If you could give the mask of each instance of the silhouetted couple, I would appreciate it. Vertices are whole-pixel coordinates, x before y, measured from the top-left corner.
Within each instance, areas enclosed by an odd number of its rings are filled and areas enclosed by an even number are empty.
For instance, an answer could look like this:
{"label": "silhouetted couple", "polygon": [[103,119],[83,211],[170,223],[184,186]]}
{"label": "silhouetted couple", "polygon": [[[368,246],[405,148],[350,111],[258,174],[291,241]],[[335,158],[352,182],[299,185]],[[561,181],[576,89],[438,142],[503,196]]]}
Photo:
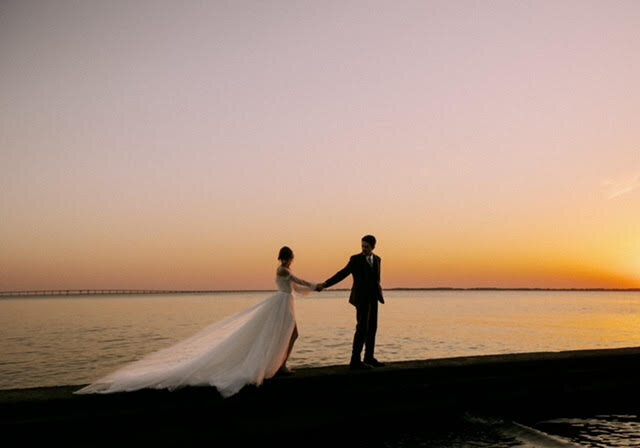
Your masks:
{"label": "silhouetted couple", "polygon": [[[190,385],[213,385],[225,397],[235,394],[247,384],[260,385],[266,379],[279,374],[291,373],[286,364],[298,335],[294,309],[294,291],[305,293],[314,290],[318,291],[336,284],[352,274],[353,280],[349,301],[356,309],[356,330],[354,335],[350,367],[354,371],[384,366],[374,356],[378,314],[378,302],[384,303],[380,279],[380,257],[372,253],[377,243],[374,236],[367,235],[361,239],[362,252],[352,256],[345,267],[323,283],[314,284],[294,276],[290,268],[295,256],[289,247],[282,247],[278,255],[279,265],[276,272],[277,292],[260,303],[220,321],[212,324],[185,340],[126,365],[112,373],[81,389],[75,393],[108,393],[139,390],[145,388],[174,389]],[[363,361],[361,358],[363,347],[365,352]]]}

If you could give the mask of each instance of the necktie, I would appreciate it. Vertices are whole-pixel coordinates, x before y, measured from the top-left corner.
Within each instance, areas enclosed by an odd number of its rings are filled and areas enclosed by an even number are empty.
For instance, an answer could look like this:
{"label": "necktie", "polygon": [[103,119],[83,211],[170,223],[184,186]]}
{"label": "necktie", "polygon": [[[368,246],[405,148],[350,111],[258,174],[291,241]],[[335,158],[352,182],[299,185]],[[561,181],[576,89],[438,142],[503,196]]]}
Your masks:
{"label": "necktie", "polygon": [[370,266],[372,267],[373,265],[373,260],[372,256],[367,256],[367,260]]}

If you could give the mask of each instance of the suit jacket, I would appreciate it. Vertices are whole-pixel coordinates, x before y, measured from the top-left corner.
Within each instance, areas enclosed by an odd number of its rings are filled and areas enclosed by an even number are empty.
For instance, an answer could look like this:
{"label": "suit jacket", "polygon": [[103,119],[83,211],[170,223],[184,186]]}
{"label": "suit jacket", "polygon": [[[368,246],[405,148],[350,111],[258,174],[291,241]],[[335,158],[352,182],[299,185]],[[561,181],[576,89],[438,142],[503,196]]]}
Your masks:
{"label": "suit jacket", "polygon": [[380,283],[380,271],[381,259],[377,255],[373,254],[373,266],[370,266],[366,259],[364,253],[351,256],[347,265],[333,276],[324,282],[327,288],[342,281],[349,275],[353,275],[353,283],[350,295],[349,302],[355,306],[376,300],[384,304],[384,300]]}

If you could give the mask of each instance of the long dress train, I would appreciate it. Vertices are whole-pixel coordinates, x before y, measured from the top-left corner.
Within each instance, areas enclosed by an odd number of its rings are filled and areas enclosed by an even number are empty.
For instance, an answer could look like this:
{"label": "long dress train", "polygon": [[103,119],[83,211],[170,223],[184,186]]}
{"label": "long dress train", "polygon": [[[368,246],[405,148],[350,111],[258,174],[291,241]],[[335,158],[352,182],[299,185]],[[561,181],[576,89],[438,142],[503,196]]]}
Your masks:
{"label": "long dress train", "polygon": [[[173,390],[184,386],[209,385],[216,387],[222,396],[227,397],[236,393],[247,384],[261,385],[264,379],[273,377],[286,359],[290,341],[295,327],[294,290],[312,290],[316,286],[289,273],[285,276],[276,276],[277,292],[263,301],[245,310],[207,327],[185,340],[129,364],[75,392],[79,394],[124,392],[148,388]],[[294,283],[304,288],[295,287]]]}

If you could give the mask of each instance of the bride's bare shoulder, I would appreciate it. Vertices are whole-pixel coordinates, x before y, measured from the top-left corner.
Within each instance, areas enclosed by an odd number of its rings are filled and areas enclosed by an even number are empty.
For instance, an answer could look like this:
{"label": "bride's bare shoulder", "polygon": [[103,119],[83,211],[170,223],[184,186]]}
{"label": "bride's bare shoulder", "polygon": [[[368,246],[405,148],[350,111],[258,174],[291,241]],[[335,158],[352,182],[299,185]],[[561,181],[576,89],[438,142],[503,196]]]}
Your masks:
{"label": "bride's bare shoulder", "polygon": [[288,269],[282,266],[279,266],[277,270],[277,275],[280,276],[286,277],[286,276],[290,275],[290,273]]}

